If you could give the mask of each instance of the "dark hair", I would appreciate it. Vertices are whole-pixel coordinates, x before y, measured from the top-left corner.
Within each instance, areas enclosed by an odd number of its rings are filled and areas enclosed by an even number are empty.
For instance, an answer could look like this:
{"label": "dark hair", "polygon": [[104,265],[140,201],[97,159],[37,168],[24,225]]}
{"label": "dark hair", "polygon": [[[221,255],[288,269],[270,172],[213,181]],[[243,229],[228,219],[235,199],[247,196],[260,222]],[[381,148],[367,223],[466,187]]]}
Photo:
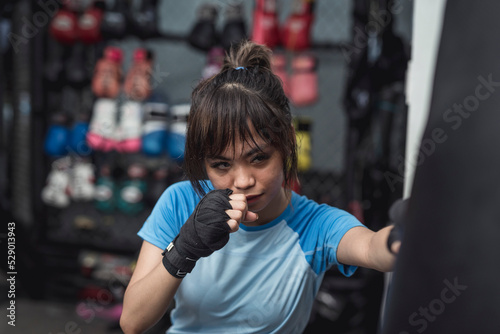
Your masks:
{"label": "dark hair", "polygon": [[204,182],[207,178],[205,167],[205,158],[219,155],[232,144],[233,149],[236,140],[257,145],[248,122],[262,139],[276,148],[282,156],[285,184],[288,189],[297,177],[297,149],[288,99],[284,93],[281,80],[271,71],[271,51],[268,47],[249,41],[244,41],[232,48],[226,56],[223,67],[219,73],[199,83],[192,92],[191,108],[188,118],[187,135],[184,158],[184,169],[195,190],[202,196],[206,193],[204,189]]}

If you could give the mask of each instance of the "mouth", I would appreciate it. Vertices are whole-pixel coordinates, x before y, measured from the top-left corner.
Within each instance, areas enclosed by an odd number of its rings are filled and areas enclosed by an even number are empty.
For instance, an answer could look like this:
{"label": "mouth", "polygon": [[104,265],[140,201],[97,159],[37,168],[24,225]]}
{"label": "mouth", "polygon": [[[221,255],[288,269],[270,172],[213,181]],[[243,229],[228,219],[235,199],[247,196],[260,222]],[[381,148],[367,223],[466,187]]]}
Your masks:
{"label": "mouth", "polygon": [[247,195],[246,197],[248,205],[249,204],[255,203],[257,201],[261,198],[262,194],[258,194],[260,195]]}

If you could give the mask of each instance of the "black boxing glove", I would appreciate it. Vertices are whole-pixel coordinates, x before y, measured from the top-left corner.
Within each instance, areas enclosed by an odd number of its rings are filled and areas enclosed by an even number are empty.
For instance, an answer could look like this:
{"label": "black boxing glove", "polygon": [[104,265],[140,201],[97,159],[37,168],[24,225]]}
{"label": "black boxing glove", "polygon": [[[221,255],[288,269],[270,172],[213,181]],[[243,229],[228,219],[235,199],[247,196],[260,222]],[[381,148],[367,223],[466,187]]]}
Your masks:
{"label": "black boxing glove", "polygon": [[222,190],[212,190],[202,198],[189,218],[181,228],[179,233],[163,252],[163,264],[169,273],[178,278],[183,278],[186,274],[191,272],[200,257],[207,257],[215,251],[225,246],[229,239],[230,226],[226,223],[230,218],[224,210],[232,209],[229,197],[233,191],[229,189]]}
{"label": "black boxing glove", "polygon": [[394,225],[389,234],[387,242],[387,246],[390,252],[393,253],[392,248],[392,244],[397,241],[402,241],[404,232],[405,222],[407,218],[407,213],[409,201],[409,198],[405,199],[399,199],[393,203],[389,210],[389,217]]}

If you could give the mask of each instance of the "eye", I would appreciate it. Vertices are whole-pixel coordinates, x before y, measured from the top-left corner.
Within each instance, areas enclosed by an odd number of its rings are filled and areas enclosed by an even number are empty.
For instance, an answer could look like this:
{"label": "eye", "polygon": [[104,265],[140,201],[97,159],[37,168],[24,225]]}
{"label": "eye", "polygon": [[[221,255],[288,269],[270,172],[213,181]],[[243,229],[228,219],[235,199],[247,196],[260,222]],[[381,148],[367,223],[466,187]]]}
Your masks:
{"label": "eye", "polygon": [[211,168],[216,169],[225,170],[230,168],[230,164],[228,162],[220,161],[219,162],[215,162],[211,164],[210,165]]}
{"label": "eye", "polygon": [[265,161],[269,159],[269,155],[265,154],[259,154],[255,156],[252,160],[252,162],[257,163],[259,163]]}

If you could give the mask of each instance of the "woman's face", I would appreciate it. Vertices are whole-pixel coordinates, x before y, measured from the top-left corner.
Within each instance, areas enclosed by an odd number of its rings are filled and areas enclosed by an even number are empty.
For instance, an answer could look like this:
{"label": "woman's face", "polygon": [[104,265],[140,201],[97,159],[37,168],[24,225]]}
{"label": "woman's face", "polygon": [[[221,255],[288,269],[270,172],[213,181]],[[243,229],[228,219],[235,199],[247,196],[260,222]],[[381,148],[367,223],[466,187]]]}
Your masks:
{"label": "woman's face", "polygon": [[284,175],[282,157],[275,147],[268,144],[257,135],[255,135],[257,146],[251,142],[242,142],[236,139],[234,151],[232,146],[228,147],[220,156],[205,158],[205,165],[208,177],[216,189],[230,188],[235,194],[242,194],[246,196],[249,210],[259,214],[259,219],[256,223],[260,225],[268,222],[276,218],[284,211],[288,204],[288,198],[283,187]]}

